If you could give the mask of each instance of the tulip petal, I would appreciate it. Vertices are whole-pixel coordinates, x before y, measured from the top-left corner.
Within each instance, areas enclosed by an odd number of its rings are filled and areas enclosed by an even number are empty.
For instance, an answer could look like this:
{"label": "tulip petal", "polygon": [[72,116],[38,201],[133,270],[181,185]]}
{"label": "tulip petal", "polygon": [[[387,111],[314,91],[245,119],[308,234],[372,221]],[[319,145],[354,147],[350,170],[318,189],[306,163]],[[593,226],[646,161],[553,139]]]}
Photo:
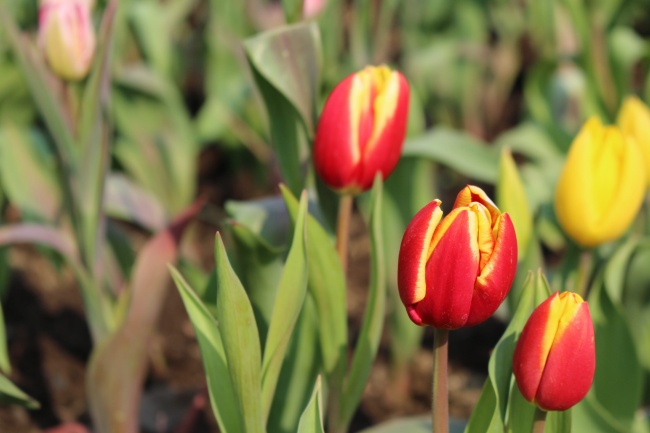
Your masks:
{"label": "tulip petal", "polygon": [[398,260],[398,286],[400,297],[405,306],[409,306],[420,301],[425,297],[426,291],[425,267],[430,254],[429,244],[435,230],[442,217],[441,200],[433,200],[418,212],[413,218],[406,229],[401,243]]}
{"label": "tulip petal", "polygon": [[453,206],[454,209],[461,207],[468,207],[473,201],[481,204],[487,208],[491,216],[493,224],[501,213],[498,208],[494,203],[482,189],[473,185],[468,185],[460,191]]}
{"label": "tulip petal", "polygon": [[477,244],[477,226],[476,215],[468,209],[464,209],[457,214],[440,239],[429,260],[426,267],[426,297],[413,307],[424,323],[440,328],[452,330],[465,326],[471,306],[473,289],[478,270],[479,256]]}
{"label": "tulip petal", "polygon": [[361,187],[365,189],[371,186],[377,171],[381,172],[384,179],[392,172],[400,159],[407,127],[409,100],[409,86],[404,76],[397,71],[393,71],[387,79],[382,92],[377,94],[374,104],[374,125],[372,133],[363,149],[364,154],[356,178]]}
{"label": "tulip petal", "polygon": [[535,401],[543,410],[565,410],[576,404],[584,398],[592,385],[595,369],[594,329],[587,303],[581,302],[565,328],[564,332],[559,332],[553,342],[552,348],[546,362],[540,384],[536,394]]}
{"label": "tulip petal", "polygon": [[549,353],[557,325],[550,319],[553,304],[559,302],[559,295],[557,291],[533,311],[519,337],[513,357],[513,371],[520,391],[526,400],[533,402],[537,393],[543,373],[544,366]]}
{"label": "tulip petal", "polygon": [[342,189],[351,186],[351,180],[356,169],[355,148],[352,141],[353,133],[350,97],[355,75],[354,74],[347,77],[338,84],[328,97],[319,120],[314,140],[313,151],[313,157],[315,168],[320,177],[333,189]]}
{"label": "tulip petal", "polygon": [[482,322],[493,314],[508,294],[512,285],[516,273],[518,253],[515,230],[509,215],[505,213],[498,219],[497,236],[492,253],[486,265],[482,268],[474,286],[472,303],[468,320],[465,326],[473,326]]}

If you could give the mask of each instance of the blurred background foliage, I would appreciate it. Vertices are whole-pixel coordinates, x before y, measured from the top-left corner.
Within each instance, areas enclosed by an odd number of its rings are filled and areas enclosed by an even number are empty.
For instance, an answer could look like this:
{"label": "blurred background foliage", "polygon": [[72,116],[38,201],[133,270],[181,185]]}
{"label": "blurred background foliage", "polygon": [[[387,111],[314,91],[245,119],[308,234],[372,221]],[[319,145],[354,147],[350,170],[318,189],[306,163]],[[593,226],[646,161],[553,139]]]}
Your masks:
{"label": "blurred background foliage", "polygon": [[[245,242],[263,243],[267,256],[274,258],[263,271],[277,280],[288,227],[265,227],[279,202],[268,198],[263,204],[249,200],[276,194],[282,180],[296,196],[304,185],[318,188],[320,208],[315,210],[328,229],[328,193],[318,185],[309,169],[309,145],[324,98],[340,79],[368,64],[388,64],[402,71],[412,85],[409,133],[401,163],[384,187],[383,216],[385,223],[389,322],[393,359],[397,371],[403,370],[422,340],[421,329],[411,326],[396,297],[396,257],[404,227],[421,205],[438,196],[448,209],[458,188],[471,180],[491,191],[499,181],[502,150],[509,149],[522,180],[534,231],[522,255],[521,269],[508,305],[514,311],[526,272],[544,264],[550,272],[551,287],[567,277],[555,265],[571,246],[558,226],[552,206],[555,183],[573,136],[590,115],[614,122],[623,99],[632,93],[650,101],[649,47],[650,1],[644,0],[435,0],[326,0],[312,16],[304,16],[302,1],[146,0],[119,0],[111,33],[113,46],[106,87],[96,86],[105,104],[106,141],[110,154],[101,200],[107,216],[106,279],[112,282],[109,305],[119,324],[124,302],[117,287],[133,270],[137,254],[118,221],[127,221],[148,235],[161,231],[202,193],[216,206],[207,218],[221,227],[226,216],[245,223],[231,234],[243,278],[254,288],[258,275],[242,271],[251,258]],[[74,229],[74,219],[65,217],[66,192],[59,182],[61,163],[53,149],[68,134],[52,128],[51,96],[63,102],[67,111],[60,113],[75,142],[87,138],[83,120],[87,86],[48,80],[43,93],[35,92],[20,55],[22,48],[35,42],[38,16],[37,0],[4,0],[0,6],[0,190],[1,222],[35,223]],[[647,323],[647,295],[638,289],[650,281],[642,264],[648,250],[646,240],[627,246],[631,272],[615,293],[604,294],[603,309],[613,300],[634,322]],[[291,75],[282,61],[285,48],[306,58]],[[9,261],[0,256],[0,293],[6,292]],[[109,1],[97,0],[93,18],[98,30]],[[204,287],[208,272],[196,270],[193,287]],[[647,200],[636,231],[647,232]],[[0,370],[9,373],[6,349],[0,351]],[[644,370],[650,368],[646,346],[640,353]],[[635,339],[646,338],[644,328],[632,327]],[[368,197],[358,207],[367,214]],[[311,26],[288,27],[306,20]],[[98,134],[88,144],[99,146]],[[61,258],[46,251],[55,263]],[[187,269],[200,268],[188,262]]]}

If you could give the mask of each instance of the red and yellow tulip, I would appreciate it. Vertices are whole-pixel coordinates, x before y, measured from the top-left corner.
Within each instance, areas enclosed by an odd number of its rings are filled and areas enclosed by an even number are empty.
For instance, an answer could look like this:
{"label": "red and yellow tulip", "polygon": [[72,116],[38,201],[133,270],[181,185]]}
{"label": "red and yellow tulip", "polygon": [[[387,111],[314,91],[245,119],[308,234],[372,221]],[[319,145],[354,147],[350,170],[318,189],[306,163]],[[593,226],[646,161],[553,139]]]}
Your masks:
{"label": "red and yellow tulip", "polygon": [[479,324],[491,316],[507,296],[515,275],[517,264],[517,241],[514,228],[509,215],[500,211],[483,190],[475,186],[467,186],[458,195],[452,211],[442,220],[441,200],[434,200],[416,214],[405,231],[399,252],[398,273],[398,286],[401,299],[411,320],[418,325],[428,325],[449,330]]}
{"label": "red and yellow tulip", "polygon": [[92,2],[88,0],[43,0],[39,9],[39,43],[53,72],[65,80],[80,80],[86,76],[92,63],[94,55],[96,42],[91,17],[91,10]]}
{"label": "red and yellow tulip", "polygon": [[595,371],[595,355],[594,330],[588,305],[579,295],[571,292],[564,292],[560,294],[556,292],[534,310],[524,328],[517,343],[513,359],[513,371],[520,391],[527,400],[545,410],[566,410],[581,401],[590,389]]}
{"label": "red and yellow tulip", "polygon": [[371,187],[376,174],[381,173],[384,179],[393,171],[400,158],[407,127],[409,96],[409,86],[403,75],[384,66],[370,66],[349,76],[337,85],[327,99],[318,123],[314,142],[313,155],[316,172],[327,185],[336,190],[345,193],[357,193],[367,190]]}

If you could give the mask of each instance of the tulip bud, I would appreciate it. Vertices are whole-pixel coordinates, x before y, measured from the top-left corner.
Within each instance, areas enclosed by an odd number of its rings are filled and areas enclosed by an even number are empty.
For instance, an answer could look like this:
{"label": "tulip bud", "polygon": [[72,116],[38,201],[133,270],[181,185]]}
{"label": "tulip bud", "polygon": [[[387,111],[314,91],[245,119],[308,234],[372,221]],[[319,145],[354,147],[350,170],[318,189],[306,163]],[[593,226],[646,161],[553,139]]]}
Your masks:
{"label": "tulip bud", "polygon": [[623,133],[628,135],[634,138],[642,153],[645,165],[647,185],[650,185],[650,130],[648,127],[650,124],[650,108],[637,97],[631,96],[626,98],[620,111],[617,122]]}
{"label": "tulip bud", "polygon": [[409,101],[409,86],[402,74],[385,66],[370,66],[349,76],[336,86],[326,101],[317,128],[314,142],[313,155],[316,171],[323,181],[332,188],[344,193],[358,193],[369,189],[372,185],[376,173],[380,172],[384,179],[392,172],[400,158],[406,132]]}
{"label": "tulip bud", "polygon": [[507,296],[515,275],[517,264],[517,241],[514,228],[509,215],[501,212],[480,188],[468,185],[458,195],[452,211],[443,219],[439,200],[434,200],[418,212],[406,228],[400,248],[398,263],[398,286],[401,299],[411,320],[418,325],[429,325],[450,330],[479,324],[491,316]]}
{"label": "tulip bud", "polygon": [[632,222],[642,204],[646,178],[642,154],[634,140],[625,136],[616,126],[603,126],[597,117],[592,117],[581,129],[572,144],[557,185],[555,199],[555,210],[559,221],[566,233],[584,247],[592,247],[617,238],[622,235]]}
{"label": "tulip bud", "polygon": [[92,63],[95,49],[95,36],[92,24],[90,7],[93,3],[88,0],[46,0],[41,3],[39,10],[39,43],[52,70],[60,77],[69,80],[79,80],[85,77]]}
{"label": "tulip bud", "polygon": [[513,372],[520,391],[527,400],[545,410],[567,410],[582,400],[589,390],[593,381],[595,366],[594,328],[587,303],[577,294],[570,292],[556,292],[533,311],[517,342],[513,358]]}

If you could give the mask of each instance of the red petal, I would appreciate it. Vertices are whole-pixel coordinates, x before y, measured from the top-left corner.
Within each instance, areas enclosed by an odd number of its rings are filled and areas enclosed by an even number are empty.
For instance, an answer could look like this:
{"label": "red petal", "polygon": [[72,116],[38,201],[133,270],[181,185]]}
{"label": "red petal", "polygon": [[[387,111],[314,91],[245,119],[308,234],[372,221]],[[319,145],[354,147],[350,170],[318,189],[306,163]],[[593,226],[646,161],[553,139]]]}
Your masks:
{"label": "red petal", "polygon": [[556,292],[536,308],[530,316],[519,337],[513,357],[513,373],[520,391],[526,400],[534,402],[543,372],[544,367],[550,348],[545,349],[543,342],[547,335],[548,323],[551,312],[551,305],[554,299],[558,299],[558,293]]}
{"label": "red petal", "polygon": [[425,268],[429,252],[429,247],[433,233],[443,215],[440,206],[440,200],[434,200],[421,209],[413,218],[406,229],[401,243],[398,260],[398,287],[401,300],[407,307],[423,299],[426,292]]}
{"label": "red petal", "polygon": [[459,212],[434,249],[426,267],[426,280],[427,286],[425,299],[413,306],[423,322],[435,327],[447,329],[456,329],[465,325],[469,314],[474,284],[478,269],[478,251],[476,243],[476,217],[469,209]]}
{"label": "red petal", "polygon": [[355,74],[351,74],[338,84],[329,96],[320,116],[314,140],[313,153],[314,164],[318,175],[329,186],[334,189],[344,189],[355,185],[354,173],[357,169],[358,163],[353,157],[352,143],[351,118],[349,98]]}
{"label": "red petal", "polygon": [[489,260],[476,281],[469,317],[465,326],[471,326],[481,323],[491,316],[505,299],[511,288],[517,270],[517,242],[514,227],[508,213],[503,213],[500,219],[495,246]]}
{"label": "red petal", "polygon": [[536,395],[536,402],[543,410],[566,410],[573,406],[583,399],[589,390],[593,381],[595,369],[595,355],[594,332],[593,324],[587,303],[583,302],[579,307],[578,311],[560,338],[556,339],[551,348]]}

